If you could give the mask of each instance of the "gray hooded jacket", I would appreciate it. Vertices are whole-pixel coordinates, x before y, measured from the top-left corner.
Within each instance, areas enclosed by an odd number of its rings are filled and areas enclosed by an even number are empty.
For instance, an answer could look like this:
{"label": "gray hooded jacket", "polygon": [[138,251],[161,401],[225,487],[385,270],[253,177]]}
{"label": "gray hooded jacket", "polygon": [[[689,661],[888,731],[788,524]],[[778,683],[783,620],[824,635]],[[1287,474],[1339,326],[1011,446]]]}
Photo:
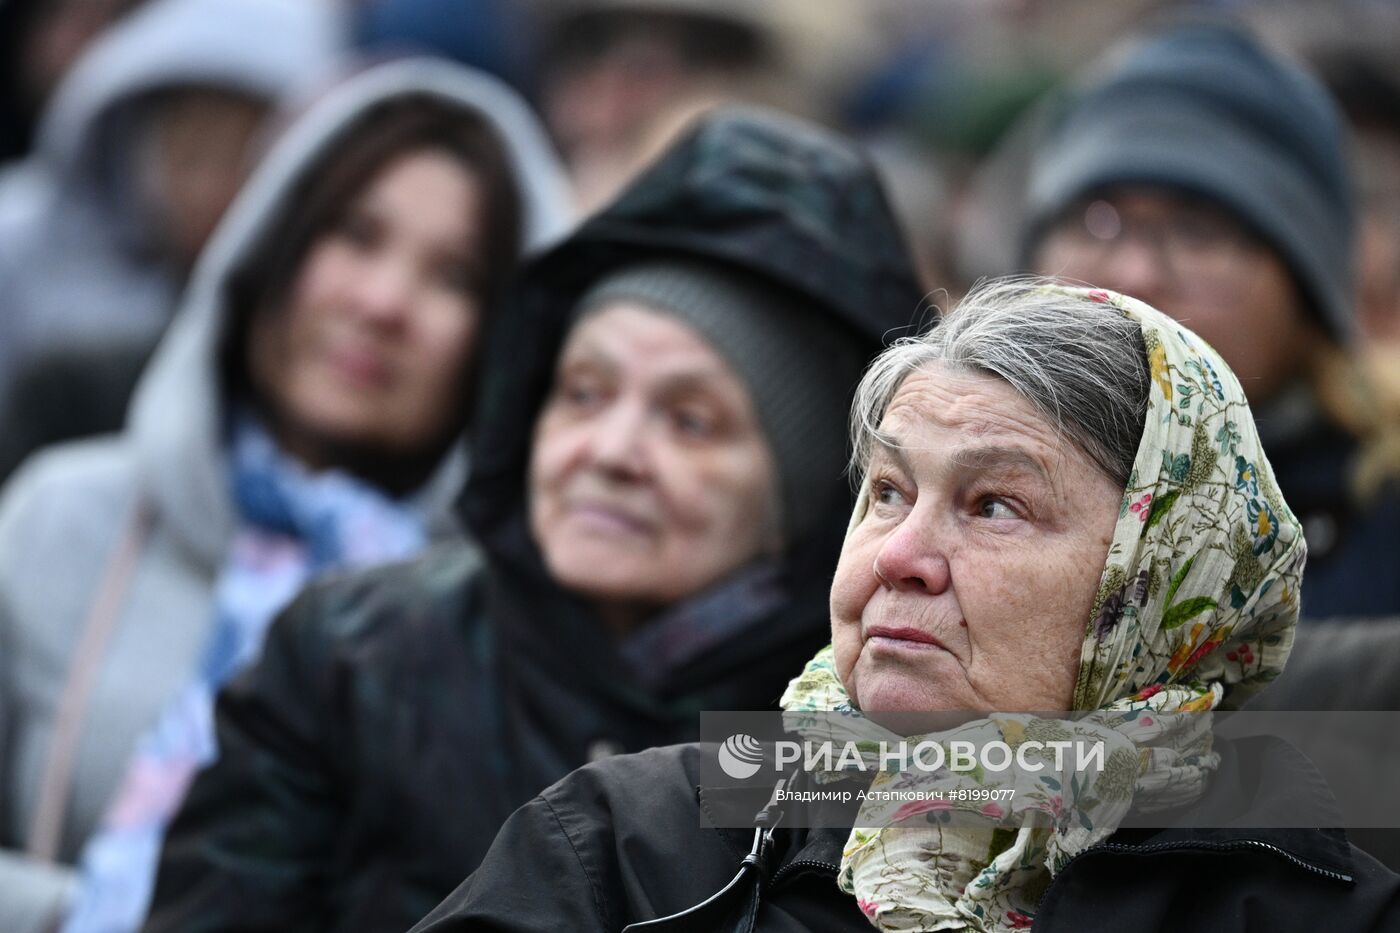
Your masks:
{"label": "gray hooded jacket", "polygon": [[34,154],[0,174],[0,394],[28,357],[77,340],[100,346],[115,339],[152,343],[171,317],[179,285],[177,272],[161,260],[152,240],[153,225],[138,191],[142,99],[161,89],[196,86],[235,92],[276,105],[302,95],[326,77],[339,61],[345,25],[329,0],[152,0],[94,43],[60,86],[39,125]]}
{"label": "gray hooded jacket", "polygon": [[[524,207],[523,247],[535,250],[565,232],[569,200],[562,172],[534,116],[513,92],[491,79],[445,63],[408,60],[367,70],[330,91],[277,142],[233,205],[196,266],[187,298],[137,388],[124,434],[52,448],[25,464],[0,495],[0,845],[0,930],[40,929],[61,909],[72,883],[71,864],[114,790],[134,741],[193,672],[211,628],[211,589],[238,524],[230,496],[218,360],[230,310],[223,301],[225,279],[271,228],[296,183],[333,151],[339,134],[374,104],[405,94],[427,94],[479,112],[496,126],[515,169]],[[55,842],[44,848],[34,831],[52,769],[63,694],[84,662],[92,666],[91,687],[78,705],[80,726],[68,783],[60,791],[67,813]],[[461,533],[451,509],[465,472],[465,452],[455,448],[417,496],[434,540],[452,539]],[[110,631],[93,624],[103,602],[109,604]],[[53,850],[36,859],[35,847]]]}

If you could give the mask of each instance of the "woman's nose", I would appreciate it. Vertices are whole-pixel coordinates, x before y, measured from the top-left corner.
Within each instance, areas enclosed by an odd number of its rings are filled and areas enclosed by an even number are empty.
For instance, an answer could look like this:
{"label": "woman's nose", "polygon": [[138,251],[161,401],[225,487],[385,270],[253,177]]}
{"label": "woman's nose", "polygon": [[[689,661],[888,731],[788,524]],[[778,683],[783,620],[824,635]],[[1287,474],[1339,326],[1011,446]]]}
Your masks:
{"label": "woman's nose", "polygon": [[1100,261],[1100,268],[1090,271],[1087,279],[1101,286],[1139,299],[1155,306],[1160,306],[1172,274],[1166,255],[1160,244],[1151,241],[1146,236],[1135,235],[1121,237]]}
{"label": "woman's nose", "polygon": [[882,586],[899,591],[937,595],[947,590],[951,583],[950,567],[943,541],[945,536],[933,521],[923,521],[916,511],[911,514],[893,530],[881,545],[873,564],[873,573]]}
{"label": "woman's nose", "polygon": [[589,450],[595,466],[613,475],[634,478],[646,475],[650,458],[646,449],[646,411],[639,405],[622,399],[610,406],[606,414],[595,422]]}
{"label": "woman's nose", "polygon": [[361,319],[381,327],[402,325],[412,310],[416,288],[415,278],[407,263],[398,260],[391,256],[383,256],[367,262],[349,290],[352,308]]}

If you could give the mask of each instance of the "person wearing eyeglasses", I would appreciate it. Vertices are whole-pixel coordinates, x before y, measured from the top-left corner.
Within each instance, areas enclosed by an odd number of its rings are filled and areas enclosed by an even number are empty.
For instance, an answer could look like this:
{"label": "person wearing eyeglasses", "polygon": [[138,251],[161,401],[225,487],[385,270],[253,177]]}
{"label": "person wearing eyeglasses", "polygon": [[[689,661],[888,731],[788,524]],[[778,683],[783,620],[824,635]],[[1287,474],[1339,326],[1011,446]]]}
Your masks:
{"label": "person wearing eyeglasses", "polygon": [[[1371,396],[1348,356],[1355,329],[1355,213],[1339,115],[1324,89],[1312,76],[1229,23],[1182,23],[1111,54],[1114,64],[1084,85],[1044,127],[1029,171],[1023,236],[1025,264],[1038,273],[1063,276],[1130,294],[1169,313],[1215,346],[1242,381],[1284,493],[1304,524],[1311,547],[1305,617],[1372,616],[1400,613],[1400,575],[1393,573],[1400,540],[1400,463],[1387,439],[1400,428],[1371,415]],[[1202,441],[1224,452],[1238,440],[1222,434]]]}

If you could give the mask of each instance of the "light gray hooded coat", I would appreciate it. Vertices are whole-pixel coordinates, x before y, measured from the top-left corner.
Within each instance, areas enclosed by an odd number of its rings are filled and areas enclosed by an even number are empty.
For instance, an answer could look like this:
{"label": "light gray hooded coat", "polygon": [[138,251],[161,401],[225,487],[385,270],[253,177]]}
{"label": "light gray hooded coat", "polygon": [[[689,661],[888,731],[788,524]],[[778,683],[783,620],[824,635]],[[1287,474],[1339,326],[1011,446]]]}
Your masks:
{"label": "light gray hooded coat", "polygon": [[[0,930],[42,929],[62,909],[73,883],[72,863],[119,781],[133,745],[170,697],[190,679],[212,627],[211,590],[238,524],[230,494],[219,359],[230,310],[223,301],[224,280],[271,227],[296,182],[335,150],[337,136],[372,105],[401,95],[426,94],[480,113],[495,125],[516,170],[524,210],[523,247],[537,250],[566,231],[569,198],[561,169],[533,115],[514,93],[492,79],[446,63],[409,59],[364,71],[328,92],[278,140],[236,201],[199,260],[182,307],[137,388],[124,434],[55,447],[26,463],[0,495],[0,844]],[[64,691],[81,656],[93,659],[92,688],[78,705],[80,727],[70,779],[57,796],[68,804],[61,831],[46,847],[34,832],[53,755]],[[416,497],[436,541],[461,535],[452,507],[465,472],[465,451],[456,447]],[[106,637],[91,622],[104,599],[113,607]],[[51,849],[46,860],[29,856],[35,846]]]}
{"label": "light gray hooded coat", "polygon": [[238,93],[278,106],[305,94],[340,64],[346,27],[332,0],[152,0],[121,21],[89,48],[60,86],[40,123],[33,155],[0,173],[0,403],[17,370],[32,356],[79,340],[98,347],[115,339],[151,345],[169,321],[177,298],[180,274],[160,257],[148,208],[139,192],[143,99],[162,89],[197,86]]}

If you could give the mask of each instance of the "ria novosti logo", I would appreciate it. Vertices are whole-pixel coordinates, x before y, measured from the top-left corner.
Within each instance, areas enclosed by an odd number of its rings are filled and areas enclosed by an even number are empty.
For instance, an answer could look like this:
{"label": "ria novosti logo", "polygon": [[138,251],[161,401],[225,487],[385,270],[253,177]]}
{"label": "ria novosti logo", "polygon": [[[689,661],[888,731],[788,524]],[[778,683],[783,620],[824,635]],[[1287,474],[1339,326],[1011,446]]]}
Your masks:
{"label": "ria novosti logo", "polygon": [[[912,770],[930,773],[946,769],[955,772],[1004,772],[1012,769],[1033,774],[1049,769],[1060,773],[1072,766],[1076,772],[1101,772],[1105,769],[1106,745],[1102,739],[1077,738],[1046,741],[1027,739],[1013,747],[1004,740],[981,742],[958,739],[943,741],[925,736],[908,740],[871,742],[797,741],[780,740],[773,743],[774,755],[769,763],[779,774],[792,765],[807,771],[903,772]],[[749,733],[734,733],[719,746],[717,757],[722,771],[731,778],[743,781],[756,775],[767,760],[763,745]]]}
{"label": "ria novosti logo", "polygon": [[717,754],[720,767],[727,776],[736,780],[743,780],[753,777],[760,769],[763,756],[762,746],[756,738],[744,733],[738,733],[730,736],[720,747]]}

